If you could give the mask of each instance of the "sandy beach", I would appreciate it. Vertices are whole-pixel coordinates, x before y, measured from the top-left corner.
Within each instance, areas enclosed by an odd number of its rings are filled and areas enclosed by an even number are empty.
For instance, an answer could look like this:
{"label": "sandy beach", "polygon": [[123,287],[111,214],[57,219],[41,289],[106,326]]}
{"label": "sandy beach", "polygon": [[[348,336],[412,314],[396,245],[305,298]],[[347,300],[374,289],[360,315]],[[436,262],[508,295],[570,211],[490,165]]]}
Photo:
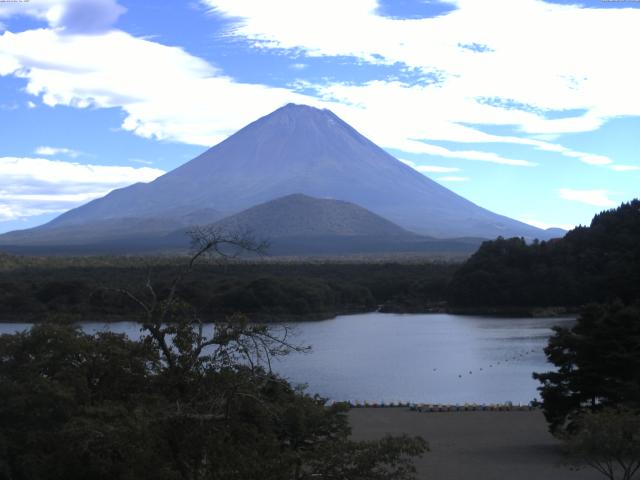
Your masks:
{"label": "sandy beach", "polygon": [[549,434],[541,411],[421,413],[404,408],[358,408],[349,413],[355,439],[376,439],[388,434],[396,435],[404,433],[423,436],[430,444],[431,451],[416,461],[419,480],[573,480],[596,480],[604,477],[588,467],[577,471],[564,463],[560,443]]}

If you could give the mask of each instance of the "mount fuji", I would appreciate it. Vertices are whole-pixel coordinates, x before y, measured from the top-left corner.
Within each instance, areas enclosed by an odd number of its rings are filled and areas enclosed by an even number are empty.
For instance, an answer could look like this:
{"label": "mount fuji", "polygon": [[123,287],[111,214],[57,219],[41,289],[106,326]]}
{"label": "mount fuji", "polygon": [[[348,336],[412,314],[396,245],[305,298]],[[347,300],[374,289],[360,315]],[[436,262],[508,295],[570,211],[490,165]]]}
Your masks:
{"label": "mount fuji", "polygon": [[64,213],[47,224],[34,228],[0,235],[0,245],[52,246],[61,245],[86,245],[116,241],[123,245],[130,239],[137,241],[156,238],[196,224],[210,224],[262,203],[295,194],[353,203],[410,232],[441,239],[459,237],[489,238],[518,236],[543,239],[557,235],[487,210],[463,198],[401,162],[358,132],[330,111],[302,105],[289,104],[255,121],[192,160],[149,183],[136,183]]}

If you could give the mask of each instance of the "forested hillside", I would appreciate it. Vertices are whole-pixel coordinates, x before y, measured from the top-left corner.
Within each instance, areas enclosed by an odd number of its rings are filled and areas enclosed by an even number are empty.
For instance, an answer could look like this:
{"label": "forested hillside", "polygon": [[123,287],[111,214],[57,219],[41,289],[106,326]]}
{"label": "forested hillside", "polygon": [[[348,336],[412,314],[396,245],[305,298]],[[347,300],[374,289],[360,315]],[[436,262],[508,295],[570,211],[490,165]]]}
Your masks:
{"label": "forested hillside", "polygon": [[506,239],[502,238],[483,243],[479,250],[456,272],[448,288],[448,299],[451,306],[470,307],[515,306],[519,307],[540,306],[577,306],[592,302],[605,302],[618,299],[626,303],[640,298],[640,200],[634,200],[615,209],[602,212],[594,217],[589,227],[578,227],[569,232],[561,239],[528,244],[522,239],[516,238]]}

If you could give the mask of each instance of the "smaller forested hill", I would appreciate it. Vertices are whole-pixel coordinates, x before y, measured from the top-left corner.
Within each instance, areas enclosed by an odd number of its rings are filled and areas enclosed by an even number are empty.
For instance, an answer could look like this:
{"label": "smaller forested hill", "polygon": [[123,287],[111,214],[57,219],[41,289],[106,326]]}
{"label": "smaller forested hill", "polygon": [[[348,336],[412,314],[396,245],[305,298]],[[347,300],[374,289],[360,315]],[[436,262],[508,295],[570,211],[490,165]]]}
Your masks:
{"label": "smaller forested hill", "polygon": [[371,212],[352,203],[333,199],[320,199],[301,194],[292,194],[253,207],[215,223],[224,231],[240,231],[249,230],[258,237],[269,239],[280,237],[326,235],[350,236],[357,235],[405,237],[418,238],[418,236]]}
{"label": "smaller forested hill", "polygon": [[636,199],[615,209],[603,212],[595,216],[589,227],[578,227],[569,232],[561,239],[528,244],[521,238],[500,239],[483,243],[479,250],[457,271],[448,288],[448,298],[451,306],[470,307],[483,307],[577,306],[592,302],[604,302],[616,299],[631,302],[640,298],[640,201]]}

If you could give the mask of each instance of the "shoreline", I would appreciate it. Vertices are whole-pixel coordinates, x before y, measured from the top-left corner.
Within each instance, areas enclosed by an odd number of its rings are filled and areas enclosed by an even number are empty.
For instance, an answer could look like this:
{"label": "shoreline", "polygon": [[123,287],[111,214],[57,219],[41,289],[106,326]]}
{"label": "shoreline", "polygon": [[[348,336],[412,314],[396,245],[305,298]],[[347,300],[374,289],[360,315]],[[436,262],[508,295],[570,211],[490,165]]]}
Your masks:
{"label": "shoreline", "polygon": [[[339,316],[355,315],[373,313],[407,315],[418,315],[441,314],[480,317],[529,318],[559,318],[578,315],[580,308],[558,307],[537,307],[515,308],[510,307],[480,308],[454,308],[430,307],[422,309],[406,309],[402,308],[390,309],[383,305],[375,308],[359,309],[355,308],[338,311],[309,313],[301,315],[283,314],[244,314],[251,321],[257,323],[270,324],[296,322],[315,322],[334,319]],[[109,315],[105,316],[93,315],[91,320],[82,319],[85,315],[74,313],[57,313],[51,314],[30,315],[20,318],[14,318],[0,317],[0,324],[23,323],[35,324],[46,323],[71,324],[85,322],[115,323],[122,322],[143,322],[137,317],[140,313],[131,313],[131,315]],[[211,323],[222,320],[227,316],[220,315],[218,316],[209,316],[201,320],[205,323]]]}

